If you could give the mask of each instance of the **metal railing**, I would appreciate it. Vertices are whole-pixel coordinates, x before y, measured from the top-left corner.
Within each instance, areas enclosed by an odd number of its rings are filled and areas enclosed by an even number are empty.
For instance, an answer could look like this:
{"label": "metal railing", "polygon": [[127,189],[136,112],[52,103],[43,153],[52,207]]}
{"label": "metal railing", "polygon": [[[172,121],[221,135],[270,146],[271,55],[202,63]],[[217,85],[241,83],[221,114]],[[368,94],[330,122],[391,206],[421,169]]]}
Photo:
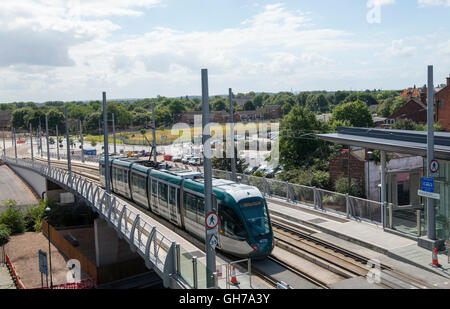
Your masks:
{"label": "metal railing", "polygon": [[[257,187],[265,197],[282,199],[293,204],[302,204],[308,206],[313,207],[317,210],[333,212],[339,214],[358,220],[384,225],[385,213],[383,203],[351,196],[348,195],[316,188],[289,183],[276,180],[242,174],[237,174],[237,181],[241,183]],[[231,172],[219,170],[213,170],[213,177],[230,180],[232,179]]]}
{"label": "metal railing", "polygon": [[154,226],[141,217],[139,213],[136,212],[100,187],[87,179],[74,173],[70,174],[67,170],[28,160],[21,159],[17,160],[3,157],[4,162],[11,165],[31,170],[45,176],[67,190],[73,192],[85,200],[90,207],[99,214],[99,216],[107,221],[110,226],[114,228],[121,238],[124,238],[130,245],[132,251],[138,253],[145,261],[146,266],[159,271],[166,287],[170,286],[169,280],[173,278],[186,285],[192,275],[182,271],[177,272],[177,267],[180,263],[175,253],[176,243],[166,236]]}
{"label": "metal railing", "polygon": [[[84,154],[84,160],[85,162],[89,162],[98,163],[99,161],[100,156],[90,155],[88,155]],[[80,152],[76,154],[71,154],[71,160],[78,161],[82,161],[83,157]],[[67,161],[67,153],[65,152],[60,152],[59,159]],[[50,158],[54,159],[58,159],[58,155],[54,152],[50,152]],[[47,153],[46,151],[42,151],[42,155],[39,156],[42,158],[47,158]]]}

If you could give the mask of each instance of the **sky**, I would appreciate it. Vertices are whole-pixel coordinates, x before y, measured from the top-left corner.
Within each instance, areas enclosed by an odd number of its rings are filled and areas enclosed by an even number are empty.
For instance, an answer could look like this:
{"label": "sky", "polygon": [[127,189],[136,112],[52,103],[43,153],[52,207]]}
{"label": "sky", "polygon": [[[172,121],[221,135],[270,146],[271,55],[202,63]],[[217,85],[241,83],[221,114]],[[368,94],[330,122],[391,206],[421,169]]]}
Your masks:
{"label": "sky", "polygon": [[414,86],[423,86],[427,80],[427,65],[433,65],[435,84],[445,83],[450,73],[450,0],[288,0],[282,1],[214,0],[1,0],[0,6],[0,102],[27,101],[41,102],[50,101],[100,100],[104,90],[109,98],[143,98],[161,96],[172,97],[201,94],[201,69],[208,69],[210,95],[227,94],[231,87],[235,93],[326,90],[401,89]]}

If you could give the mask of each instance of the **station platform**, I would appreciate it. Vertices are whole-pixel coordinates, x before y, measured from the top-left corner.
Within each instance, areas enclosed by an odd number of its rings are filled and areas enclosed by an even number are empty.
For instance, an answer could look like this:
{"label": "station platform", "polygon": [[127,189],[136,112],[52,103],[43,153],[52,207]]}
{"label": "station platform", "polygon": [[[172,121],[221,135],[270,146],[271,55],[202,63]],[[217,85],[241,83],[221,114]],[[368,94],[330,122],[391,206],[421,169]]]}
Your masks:
{"label": "station platform", "polygon": [[[334,213],[316,210],[312,207],[306,205],[290,203],[280,199],[266,197],[271,216],[286,221],[305,227],[312,229],[317,232],[314,236],[352,250],[365,256],[382,261],[384,260],[387,264],[395,264],[399,267],[408,268],[407,264],[413,267],[408,269],[420,273],[424,276],[432,278],[435,282],[439,281],[442,284],[450,287],[450,282],[446,279],[450,278],[450,265],[447,254],[442,253],[438,256],[441,267],[437,268],[431,266],[432,260],[432,252],[418,246],[417,241],[385,231],[381,226],[362,221],[356,221]],[[441,279],[434,276],[438,275]]]}

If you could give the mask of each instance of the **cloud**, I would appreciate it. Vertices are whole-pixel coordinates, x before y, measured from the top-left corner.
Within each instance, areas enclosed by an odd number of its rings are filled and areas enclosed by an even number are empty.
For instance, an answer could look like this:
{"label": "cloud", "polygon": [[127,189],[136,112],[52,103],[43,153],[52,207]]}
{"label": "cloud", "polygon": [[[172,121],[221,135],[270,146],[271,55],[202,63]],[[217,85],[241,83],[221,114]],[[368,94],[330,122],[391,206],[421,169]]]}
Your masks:
{"label": "cloud", "polygon": [[450,0],[418,0],[419,8],[427,7],[432,6],[441,6],[450,7]]}
{"label": "cloud", "polygon": [[404,58],[413,56],[417,48],[413,46],[405,46],[403,38],[399,40],[393,40],[391,44],[392,45],[388,47],[383,51],[375,54],[378,56],[382,56],[387,58],[396,57],[400,57]]}

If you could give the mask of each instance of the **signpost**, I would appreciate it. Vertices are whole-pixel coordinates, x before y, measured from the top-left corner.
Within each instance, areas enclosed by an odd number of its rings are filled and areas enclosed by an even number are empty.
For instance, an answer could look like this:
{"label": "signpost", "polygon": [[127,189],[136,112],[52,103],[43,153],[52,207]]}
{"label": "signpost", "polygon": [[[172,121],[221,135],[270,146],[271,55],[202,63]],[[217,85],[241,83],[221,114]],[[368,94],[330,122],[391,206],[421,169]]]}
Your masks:
{"label": "signpost", "polygon": [[436,199],[439,200],[440,198],[440,194],[436,193],[435,192],[435,180],[432,178],[422,177],[422,183],[421,190],[418,191],[418,195],[424,197],[432,199]]}
{"label": "signpost", "polygon": [[46,284],[48,288],[48,271],[47,258],[47,254],[44,252],[40,250],[39,249],[38,255],[39,253],[39,270],[41,274],[41,287],[43,287],[43,274],[47,275],[46,276]]}

